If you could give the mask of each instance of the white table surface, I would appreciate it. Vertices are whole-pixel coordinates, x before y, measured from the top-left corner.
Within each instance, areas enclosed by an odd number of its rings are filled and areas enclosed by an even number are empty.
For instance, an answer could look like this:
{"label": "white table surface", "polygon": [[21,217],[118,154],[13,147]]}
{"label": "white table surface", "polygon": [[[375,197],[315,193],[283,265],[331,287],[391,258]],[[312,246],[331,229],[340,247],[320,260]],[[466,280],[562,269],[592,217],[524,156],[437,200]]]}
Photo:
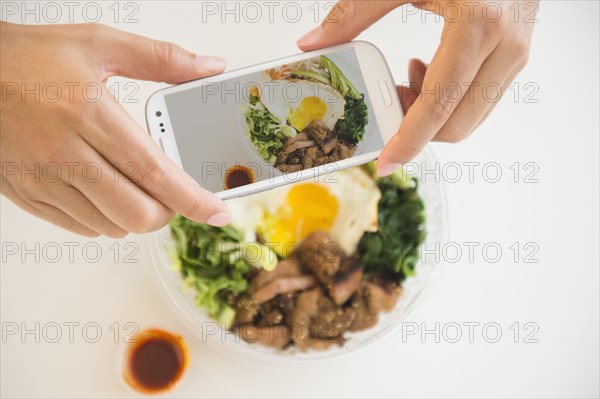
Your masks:
{"label": "white table surface", "polygon": [[[1,397],[113,397],[129,395],[115,374],[116,346],[111,328],[118,322],[122,338],[127,321],[142,327],[159,326],[186,336],[193,362],[183,382],[172,395],[180,397],[439,396],[599,396],[599,164],[599,54],[598,1],[546,1],[541,4],[529,66],[518,76],[520,98],[516,99],[514,91],[506,95],[486,123],[466,143],[439,146],[446,162],[497,163],[504,174],[498,183],[486,182],[478,168],[471,183],[466,177],[451,185],[452,241],[466,250],[465,242],[480,243],[471,262],[466,253],[456,263],[446,263],[428,297],[406,321],[420,327],[463,325],[463,337],[457,344],[428,335],[405,336],[399,328],[371,348],[346,358],[299,368],[275,368],[215,349],[195,338],[164,299],[156,282],[145,237],[129,236],[118,242],[110,239],[94,240],[103,251],[96,264],[84,259],[85,240],[31,217],[3,198],[1,202],[1,239],[5,257],[1,269]],[[272,24],[266,14],[259,23],[227,21],[224,25],[216,15],[202,23],[202,5],[198,2],[151,2],[138,2],[137,24],[114,23],[110,2],[98,2],[104,14],[101,21],[129,31],[178,43],[193,51],[225,55],[230,69],[296,53],[294,41],[314,24],[309,2],[299,2],[304,13],[297,23],[286,23],[277,7]],[[441,24],[422,22],[398,10],[360,37],[381,47],[399,82],[406,80],[406,63],[411,56],[429,60],[439,39]],[[15,243],[30,248],[60,246],[64,252],[56,264],[51,262],[54,252],[41,253],[41,259],[6,254],[6,246]],[[503,335],[497,343],[487,343],[479,327],[470,343],[464,323],[498,323]],[[163,85],[152,83],[139,83],[138,103],[125,105],[139,123],[144,123],[143,109],[147,96]],[[536,183],[514,182],[511,164],[533,162],[539,169]],[[485,243],[496,243],[504,251],[498,263],[486,262],[480,250]],[[538,246],[537,263],[524,263],[528,241]],[[136,263],[125,263],[126,243],[137,245]],[[103,332],[97,343],[85,342],[81,328],[88,323],[87,340],[93,339],[95,324]],[[22,328],[34,328],[37,321],[47,337],[23,333]],[[58,343],[50,343],[56,324],[62,325],[62,336]],[[525,334],[537,325],[536,343],[525,343]],[[522,249],[517,263],[509,246],[517,241]],[[523,96],[537,88],[537,103],[525,102]],[[73,342],[68,341],[68,322],[75,322]],[[71,262],[66,248],[79,242]],[[520,335],[515,342],[513,323],[519,323]],[[120,248],[119,260],[114,262],[115,248]],[[15,326],[19,326],[18,334],[7,334]],[[19,15],[7,19],[17,22]]]}

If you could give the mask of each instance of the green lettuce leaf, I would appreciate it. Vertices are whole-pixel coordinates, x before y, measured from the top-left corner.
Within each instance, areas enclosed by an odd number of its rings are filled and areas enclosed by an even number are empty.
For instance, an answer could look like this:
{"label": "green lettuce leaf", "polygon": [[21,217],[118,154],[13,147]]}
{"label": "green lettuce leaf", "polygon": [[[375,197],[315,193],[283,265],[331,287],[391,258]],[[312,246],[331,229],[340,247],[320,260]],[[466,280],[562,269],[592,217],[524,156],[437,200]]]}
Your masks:
{"label": "green lettuce leaf", "polygon": [[210,316],[230,328],[236,314],[228,303],[228,297],[245,291],[247,287],[246,275],[250,269],[250,264],[241,256],[242,234],[231,226],[220,228],[199,224],[178,215],[170,222],[170,228],[175,241],[176,261],[186,286],[194,289],[196,294],[196,304],[206,310]]}

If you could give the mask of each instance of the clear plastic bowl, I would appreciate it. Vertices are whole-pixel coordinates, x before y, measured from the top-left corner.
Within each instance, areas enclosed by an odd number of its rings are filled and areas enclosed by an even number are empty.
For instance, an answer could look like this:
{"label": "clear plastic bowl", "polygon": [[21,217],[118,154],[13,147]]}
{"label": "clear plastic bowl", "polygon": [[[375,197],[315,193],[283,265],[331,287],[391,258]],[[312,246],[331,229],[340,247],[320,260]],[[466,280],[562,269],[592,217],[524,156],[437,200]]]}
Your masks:
{"label": "clear plastic bowl", "polygon": [[[247,357],[272,364],[293,363],[304,363],[315,360],[326,359],[348,354],[366,347],[398,326],[407,316],[425,297],[439,271],[441,264],[434,262],[436,257],[421,258],[416,267],[416,276],[406,279],[403,283],[403,294],[392,312],[381,314],[377,325],[370,329],[356,333],[345,333],[347,340],[343,346],[333,346],[324,351],[313,351],[302,353],[295,350],[280,351],[258,344],[247,343],[233,333],[224,330],[200,308],[195,305],[193,289],[185,292],[180,274],[173,267],[173,244],[169,228],[167,226],[150,236],[154,263],[160,283],[179,315],[197,336],[204,341],[218,342],[217,346],[222,346]],[[436,179],[420,179],[420,174],[414,174],[419,180],[419,193],[425,202],[427,238],[424,244],[427,248],[442,247],[448,241],[449,229],[448,203],[444,181]],[[432,170],[436,164],[442,161],[434,145],[430,145],[413,161],[418,170]]]}

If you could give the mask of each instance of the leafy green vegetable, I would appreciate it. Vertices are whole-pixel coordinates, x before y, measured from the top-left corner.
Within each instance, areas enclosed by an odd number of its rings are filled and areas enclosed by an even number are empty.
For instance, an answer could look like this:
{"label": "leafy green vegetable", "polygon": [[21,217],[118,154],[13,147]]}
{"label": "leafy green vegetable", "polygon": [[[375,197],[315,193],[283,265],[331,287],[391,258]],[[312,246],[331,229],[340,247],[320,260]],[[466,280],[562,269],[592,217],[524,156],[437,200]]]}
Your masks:
{"label": "leafy green vegetable", "polygon": [[320,56],[320,60],[322,65],[318,72],[314,70],[294,70],[290,74],[301,77],[322,82],[330,85],[344,96],[346,103],[344,109],[344,119],[338,120],[334,129],[338,133],[339,137],[351,143],[355,144],[362,141],[365,132],[365,128],[368,123],[368,109],[364,99],[364,95],[360,93],[356,87],[349,81],[335,63],[325,56]]}
{"label": "leafy green vegetable", "polygon": [[289,72],[293,75],[295,75],[301,77],[319,81],[325,84],[330,85],[330,80],[328,76],[325,76],[319,73],[313,71],[293,70],[295,71]]}
{"label": "leafy green vegetable", "polygon": [[[363,95],[358,90],[344,75],[334,62],[325,56],[320,56],[319,62],[298,63],[297,68],[289,73],[301,78],[328,84],[343,95],[346,102],[344,109],[344,118],[337,121],[335,129],[341,139],[353,144],[362,141],[368,121],[368,110]],[[251,96],[244,113],[249,129],[249,135],[260,156],[269,163],[275,163],[278,151],[283,147],[286,137],[294,137],[297,133],[293,127],[287,125],[287,123],[274,116],[256,96]]]}
{"label": "leafy green vegetable", "polygon": [[249,129],[250,139],[258,151],[259,155],[268,162],[274,163],[276,159],[276,154],[278,150],[282,148],[286,137],[291,135],[285,125],[276,117],[259,101],[258,97],[251,96],[250,101],[244,113]]}
{"label": "leafy green vegetable", "polygon": [[196,294],[196,304],[200,307],[206,309],[209,315],[229,328],[235,317],[235,312],[227,303],[227,297],[231,294],[238,294],[245,291],[247,287],[246,273],[250,270],[250,264],[243,258],[241,252],[242,234],[234,228],[230,227],[219,228],[195,223],[177,214],[170,224],[170,228],[176,244],[177,265],[187,287],[194,287]]}
{"label": "leafy green vegetable", "polygon": [[368,111],[367,106],[364,100],[364,95],[360,94],[358,98],[348,95],[345,96],[346,103],[344,108],[345,118],[337,121],[334,130],[338,133],[339,137],[344,139],[352,143],[357,143],[362,141],[365,132],[365,128],[368,123]]}
{"label": "leafy green vegetable", "polygon": [[361,93],[357,89],[345,76],[335,63],[325,56],[321,56],[320,58],[329,72],[330,76],[331,86],[341,93],[345,97],[349,95],[355,99],[361,99]]}
{"label": "leafy green vegetable", "polygon": [[394,276],[400,281],[407,277],[415,274],[415,268],[419,255],[419,248],[426,236],[425,227],[425,211],[424,204],[417,192],[417,179],[412,179],[410,184],[407,184],[406,175],[403,171],[394,175],[378,179],[377,183],[382,195],[378,207],[378,215],[379,231],[365,233],[361,239],[358,249],[367,270],[379,273],[387,273]]}

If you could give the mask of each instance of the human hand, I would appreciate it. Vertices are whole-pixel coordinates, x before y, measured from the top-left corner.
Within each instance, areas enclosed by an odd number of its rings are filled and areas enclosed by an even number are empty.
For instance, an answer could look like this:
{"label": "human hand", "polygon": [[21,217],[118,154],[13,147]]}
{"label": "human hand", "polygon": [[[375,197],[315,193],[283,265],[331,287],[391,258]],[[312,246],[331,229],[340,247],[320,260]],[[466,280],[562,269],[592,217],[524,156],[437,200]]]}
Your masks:
{"label": "human hand", "polygon": [[176,212],[196,221],[220,226],[230,223],[230,214],[225,204],[211,193],[203,189],[181,169],[168,159],[143,128],[138,125],[116,101],[104,83],[109,77],[117,75],[137,79],[178,83],[222,72],[226,63],[221,58],[195,55],[173,44],[153,40],[96,24],[41,26],[18,25],[0,22],[2,101],[0,112],[0,154],[2,162],[1,192],[27,212],[74,232],[88,236],[106,235],[112,237],[122,237],[129,232],[142,233],[163,227]]}
{"label": "human hand", "polygon": [[[444,17],[444,26],[440,44],[429,66],[418,60],[411,60],[409,67],[410,87],[398,86],[398,92],[406,115],[397,133],[387,144],[377,161],[377,171],[380,176],[389,175],[403,163],[409,161],[417,155],[430,140],[456,143],[468,137],[486,118],[496,105],[498,98],[491,102],[485,90],[492,84],[504,93],[517,75],[527,63],[533,28],[531,12],[531,4],[537,9],[537,1],[491,1],[419,0],[415,1],[341,0],[334,7],[321,25],[298,40],[298,45],[304,52],[350,41],[393,9],[409,3],[423,10],[433,12]],[[520,13],[514,12],[518,6]]]}

